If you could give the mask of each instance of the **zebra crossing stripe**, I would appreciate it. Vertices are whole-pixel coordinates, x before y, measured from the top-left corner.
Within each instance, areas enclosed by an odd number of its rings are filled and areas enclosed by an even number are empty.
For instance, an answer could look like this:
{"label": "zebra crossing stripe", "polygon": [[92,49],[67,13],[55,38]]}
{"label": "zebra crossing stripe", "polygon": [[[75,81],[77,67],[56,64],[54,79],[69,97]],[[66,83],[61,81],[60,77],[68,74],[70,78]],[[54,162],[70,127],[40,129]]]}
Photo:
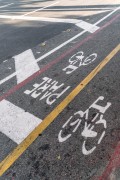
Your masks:
{"label": "zebra crossing stripe", "polygon": [[15,62],[15,66],[16,72],[19,72],[16,75],[17,80],[17,84],[23,81],[33,74],[39,70],[40,70],[39,66],[38,65],[31,49],[28,50],[18,55],[14,56]]}
{"label": "zebra crossing stripe", "polygon": [[10,102],[6,100],[4,100],[0,102],[0,108],[1,106],[0,115],[0,131],[12,140],[18,144],[20,144],[35,128],[36,127],[42,122],[42,120],[29,113],[22,109],[16,106]]}
{"label": "zebra crossing stripe", "polygon": [[[81,36],[88,31],[84,30],[83,31],[79,33],[65,42],[51,50],[37,59],[36,58],[36,62],[38,62],[42,60],[55,52],[71,42]],[[99,28],[95,25],[97,25],[109,17],[120,9],[120,7],[117,8],[105,16],[94,24],[93,25],[90,29],[91,32],[96,31],[96,28]],[[6,82],[16,76],[16,75],[20,72],[16,71],[15,72],[0,80],[0,85],[4,84]],[[0,17],[1,18],[10,18],[3,15],[1,16]],[[99,29],[98,31],[103,29],[104,28],[106,27],[104,26],[100,28]],[[76,22],[77,27],[78,26],[82,26],[81,25]],[[114,20],[118,18],[119,16],[119,15],[115,17]],[[107,26],[112,23],[109,23],[105,26]],[[84,24],[85,26],[85,23]]]}
{"label": "zebra crossing stripe", "polygon": [[[18,144],[19,144],[34,130],[36,126],[42,122],[42,120],[27,112],[21,108],[17,106],[6,100],[4,100],[0,102],[1,111],[0,109],[0,131],[12,140]],[[14,56],[15,68],[18,73],[16,74],[17,84],[21,83],[23,81],[36,72],[40,69],[38,65],[31,49],[28,50],[16,56]]]}

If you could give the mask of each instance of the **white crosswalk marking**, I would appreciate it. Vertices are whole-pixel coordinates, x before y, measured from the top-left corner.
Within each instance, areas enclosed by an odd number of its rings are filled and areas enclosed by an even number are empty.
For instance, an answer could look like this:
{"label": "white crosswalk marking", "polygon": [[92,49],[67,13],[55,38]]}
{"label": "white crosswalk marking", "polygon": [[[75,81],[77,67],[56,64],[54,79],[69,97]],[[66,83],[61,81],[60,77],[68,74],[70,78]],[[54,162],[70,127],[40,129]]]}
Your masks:
{"label": "white crosswalk marking", "polygon": [[42,122],[42,120],[27,112],[26,112],[22,109],[7,101],[8,100],[4,100],[0,102],[0,132],[4,133],[7,136],[11,139],[18,144],[22,142],[30,133],[36,126]]}
{"label": "white crosswalk marking", "polygon": [[[26,112],[21,108],[17,106],[6,100],[4,100],[0,102],[0,131],[12,140],[18,144],[20,144],[32,131],[37,126],[42,122],[42,120],[27,112]],[[18,84],[23,81],[37,71],[41,69],[39,67],[38,65],[31,49],[28,50],[18,55],[14,56],[15,64],[15,69],[18,73],[16,74],[17,84]]]}
{"label": "white crosswalk marking", "polygon": [[28,50],[16,56],[14,56],[15,62],[15,66],[16,72],[18,72],[16,76],[17,80],[17,83],[19,83],[23,81],[33,74],[39,70],[40,70],[40,69],[33,54],[31,49]]}

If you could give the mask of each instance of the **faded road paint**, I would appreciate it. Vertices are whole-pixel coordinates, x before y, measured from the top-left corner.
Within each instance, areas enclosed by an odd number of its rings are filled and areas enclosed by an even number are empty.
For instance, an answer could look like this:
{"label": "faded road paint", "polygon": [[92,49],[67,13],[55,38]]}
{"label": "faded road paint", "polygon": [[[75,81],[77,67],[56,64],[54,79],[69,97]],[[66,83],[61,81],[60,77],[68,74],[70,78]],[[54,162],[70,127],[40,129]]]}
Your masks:
{"label": "faded road paint", "polygon": [[[65,42],[60,45],[47,53],[42,56],[35,61],[38,62],[42,60],[50,55],[60,49],[74,40],[81,36],[88,31],[85,30],[81,32]],[[113,11],[98,21],[93,25],[97,25],[110,16],[120,9],[120,7],[118,8],[117,8]],[[17,75],[18,72],[14,72],[14,73],[6,77],[0,81],[0,85],[4,83]],[[115,20],[119,17],[119,15],[117,16],[103,26],[96,31],[93,35],[97,33],[101,30],[107,27],[108,26]],[[81,42],[81,44],[85,42],[89,39],[93,37],[92,35],[90,36]]]}
{"label": "faded road paint", "polygon": [[59,105],[49,114],[35,130],[19,145],[0,163],[0,175],[2,175],[22,154],[34,141],[38,136],[40,134],[52,123],[55,119],[64,109],[86,86],[102,69],[120,50],[120,44],[102,61],[83,81],[82,81]]}
{"label": "faded road paint", "polygon": [[[76,45],[72,48],[67,51],[63,54],[54,60],[49,63],[49,64],[44,67],[39,71],[38,71],[28,78],[22,82],[12,88],[6,93],[1,96],[0,97],[0,101],[1,101],[6,98],[12,94],[16,91],[18,90],[29,82],[33,80],[33,79],[41,74],[46,71],[54,65],[58,63],[60,61],[65,57],[71,53],[85,43],[89,40],[93,38],[95,34],[96,34],[110,25],[117,19],[120,17],[120,15],[118,15],[113,18],[113,19],[108,22],[97,31],[93,34],[90,35],[81,41]],[[53,53],[61,48],[66,45],[73,40],[77,38],[81,35],[85,33],[85,31],[82,31],[82,32],[66,42],[54,49],[46,54],[42,56],[36,60],[38,62],[49,56],[49,55]],[[0,81],[0,84],[2,84],[12,78],[17,75],[18,72],[14,72],[14,73],[4,79]]]}

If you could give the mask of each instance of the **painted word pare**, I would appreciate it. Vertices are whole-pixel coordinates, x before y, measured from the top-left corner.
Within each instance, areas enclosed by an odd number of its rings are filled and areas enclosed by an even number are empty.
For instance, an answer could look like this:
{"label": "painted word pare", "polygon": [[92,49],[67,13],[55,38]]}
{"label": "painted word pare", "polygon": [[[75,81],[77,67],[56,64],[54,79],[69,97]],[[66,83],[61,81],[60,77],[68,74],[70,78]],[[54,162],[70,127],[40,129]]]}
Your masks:
{"label": "painted word pare", "polygon": [[29,95],[33,98],[39,98],[40,101],[44,99],[46,99],[46,104],[51,105],[65,93],[70,87],[70,86],[65,87],[65,84],[63,83],[61,84],[57,81],[47,77],[44,77],[42,82],[41,83],[37,83],[33,84],[33,88],[30,90],[26,90],[23,92],[27,95]]}

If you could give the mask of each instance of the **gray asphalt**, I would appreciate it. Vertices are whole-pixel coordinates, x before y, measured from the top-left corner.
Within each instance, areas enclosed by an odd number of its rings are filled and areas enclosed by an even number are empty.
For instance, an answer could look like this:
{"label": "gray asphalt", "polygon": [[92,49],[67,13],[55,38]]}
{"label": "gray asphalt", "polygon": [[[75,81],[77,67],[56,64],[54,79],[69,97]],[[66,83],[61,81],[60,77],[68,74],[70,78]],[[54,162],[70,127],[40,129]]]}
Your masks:
{"label": "gray asphalt", "polygon": [[[52,38],[60,34],[73,26],[72,24],[55,23],[45,22],[38,22],[26,21],[6,20],[0,19],[0,63],[1,63],[5,60],[12,58],[15,55],[19,54],[24,51],[30,48],[33,48],[39,44],[43,43],[44,41],[48,41]],[[23,1],[16,1],[18,2],[11,0],[12,1],[5,0],[7,1],[1,1],[1,6],[3,6],[6,4],[15,3],[14,5],[6,7],[0,9],[0,15],[20,15],[35,10],[35,7],[31,8],[32,7],[23,7],[24,4],[30,5],[28,4],[33,5],[38,3],[40,1],[31,1],[27,2]],[[79,17],[80,16],[66,17],[69,18],[73,18],[82,19],[88,22],[93,23],[94,23],[99,19],[109,13],[105,12],[98,15],[87,16]],[[90,8],[102,8],[102,6],[90,6]],[[120,6],[118,5],[112,6],[115,7]],[[111,7],[109,4],[107,7]],[[64,7],[68,9],[70,8],[68,7]],[[78,9],[80,7],[78,6],[77,6]],[[37,7],[40,8],[40,6]],[[76,8],[76,6],[75,7],[72,8]],[[47,1],[42,1],[45,2]]]}
{"label": "gray asphalt", "polygon": [[[120,85],[119,79],[120,75],[119,67],[120,63],[119,59],[120,55],[119,51],[112,59],[94,78],[59,115],[49,126],[30,146],[20,157],[4,174],[0,179],[3,180],[90,180],[99,179],[110,160],[113,153],[119,141],[120,135],[120,107],[120,95],[119,91]],[[100,31],[92,35],[90,33],[86,33],[83,35],[51,55],[43,61],[39,62],[38,65],[42,68],[46,67],[49,63],[57,58],[61,57],[68,51],[77,45],[86,38],[90,37],[88,40],[68,54],[58,62],[38,76],[6,98],[10,102],[39,118],[44,119],[77,85],[103,60],[120,42],[120,18],[118,18],[109,24]],[[0,48],[1,56],[0,54],[1,63],[0,67],[1,71],[0,75],[0,79],[2,79],[15,71],[13,60],[13,56],[31,48],[36,58],[45,53],[82,31],[83,30],[70,24],[42,23],[22,22],[15,22],[14,25],[2,20],[0,27]],[[103,117],[107,124],[107,128],[104,128],[102,123],[95,125],[92,121],[98,111],[95,109],[91,110],[87,121],[84,116],[78,129],[69,139],[64,142],[59,142],[58,135],[62,127],[69,118],[73,116],[72,123],[80,116],[75,116],[74,113],[80,111],[80,110],[84,112],[101,96],[105,99],[96,103],[104,107],[109,101],[111,105],[105,113]],[[69,86],[71,87],[59,98],[51,106],[46,103],[46,98],[40,101],[40,96],[36,99],[31,96],[24,93],[27,90],[32,90],[34,83],[41,83],[44,77],[47,77],[57,81],[61,84],[64,83],[64,87],[62,90]],[[68,61],[72,56],[80,51],[84,52],[85,58],[91,54],[96,53],[97,57],[95,61],[88,65],[79,67],[76,71],[71,74],[66,74],[62,70],[68,65]],[[1,161],[18,145],[2,133],[1,133],[0,136],[0,159]],[[85,138],[82,134],[86,122],[95,126],[95,131],[99,134],[94,138]],[[12,77],[12,79],[0,87],[0,92],[1,96],[16,85],[16,79]],[[109,12],[94,16],[84,18],[88,22],[94,23]],[[84,155],[82,149],[84,140],[86,140],[86,148],[89,149],[96,148],[90,155]],[[75,127],[69,125],[62,131],[64,136],[70,135]],[[100,27],[104,26],[109,21],[120,13],[120,11],[118,11],[100,24]],[[114,174],[116,180],[120,180],[120,172],[118,167]],[[101,134],[104,130],[106,131],[105,136],[99,145],[98,142]],[[44,47],[40,44],[46,40],[46,46]],[[7,58],[8,62],[2,62]],[[41,51],[40,55],[35,52]],[[9,71],[8,67],[12,67]]]}

